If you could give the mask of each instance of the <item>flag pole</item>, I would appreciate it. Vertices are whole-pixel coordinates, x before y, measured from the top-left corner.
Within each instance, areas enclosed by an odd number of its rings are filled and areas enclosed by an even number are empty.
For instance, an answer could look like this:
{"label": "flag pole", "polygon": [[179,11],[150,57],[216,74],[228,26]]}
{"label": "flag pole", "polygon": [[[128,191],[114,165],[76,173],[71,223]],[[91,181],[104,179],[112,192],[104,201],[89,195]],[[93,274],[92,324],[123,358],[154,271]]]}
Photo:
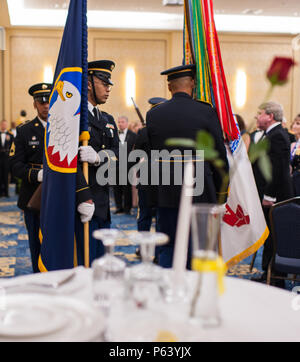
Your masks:
{"label": "flag pole", "polygon": [[[87,27],[87,1],[85,0],[82,4],[82,21],[83,25],[82,32],[82,69],[83,73],[82,84],[82,92],[83,96],[81,113],[84,120],[85,126],[85,130],[82,135],[82,146],[88,146],[88,142],[90,137],[87,129],[88,107],[88,102],[87,95],[88,91],[87,82],[88,60]],[[84,222],[84,266],[89,269],[89,222]],[[89,183],[88,170],[88,162],[83,162],[83,174],[85,178],[87,184]]]}
{"label": "flag pole", "polygon": [[[88,221],[84,223],[84,266],[87,268],[89,268],[89,223]],[[83,162],[83,173],[87,183],[88,183],[88,162]],[[88,140],[83,140],[82,143],[83,146],[88,146]]]}

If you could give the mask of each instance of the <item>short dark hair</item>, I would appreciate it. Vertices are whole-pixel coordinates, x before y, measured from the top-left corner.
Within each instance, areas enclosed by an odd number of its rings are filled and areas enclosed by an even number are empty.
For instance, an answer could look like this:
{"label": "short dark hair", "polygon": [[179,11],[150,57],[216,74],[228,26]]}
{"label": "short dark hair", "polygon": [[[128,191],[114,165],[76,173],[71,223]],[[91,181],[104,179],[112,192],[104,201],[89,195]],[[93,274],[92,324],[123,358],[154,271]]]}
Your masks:
{"label": "short dark hair", "polygon": [[245,122],[241,116],[237,114],[235,114],[235,116],[237,120],[240,131],[245,130],[246,128]]}

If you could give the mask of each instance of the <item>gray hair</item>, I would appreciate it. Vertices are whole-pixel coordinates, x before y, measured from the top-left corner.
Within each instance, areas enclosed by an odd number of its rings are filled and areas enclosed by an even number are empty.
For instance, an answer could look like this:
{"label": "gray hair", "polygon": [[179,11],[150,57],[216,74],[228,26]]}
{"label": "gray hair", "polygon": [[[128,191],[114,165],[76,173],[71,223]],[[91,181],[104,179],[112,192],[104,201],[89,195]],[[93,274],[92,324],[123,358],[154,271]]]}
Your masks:
{"label": "gray hair", "polygon": [[264,110],[266,114],[273,114],[274,120],[278,122],[282,122],[283,118],[283,109],[282,105],[278,103],[273,101],[269,101],[264,103],[259,106],[259,109]]}
{"label": "gray hair", "polygon": [[122,115],[117,118],[119,119],[125,119],[126,122],[127,120],[127,124],[129,122],[128,117],[123,115]]}

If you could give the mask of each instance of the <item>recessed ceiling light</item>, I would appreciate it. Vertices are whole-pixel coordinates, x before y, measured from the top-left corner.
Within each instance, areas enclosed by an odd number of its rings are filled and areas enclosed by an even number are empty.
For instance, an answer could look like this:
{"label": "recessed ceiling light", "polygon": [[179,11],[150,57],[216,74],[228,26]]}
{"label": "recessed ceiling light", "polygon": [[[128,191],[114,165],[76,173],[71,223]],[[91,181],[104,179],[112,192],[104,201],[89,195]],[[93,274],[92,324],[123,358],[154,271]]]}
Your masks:
{"label": "recessed ceiling light", "polygon": [[184,4],[184,0],[163,0],[163,6],[182,6]]}
{"label": "recessed ceiling light", "polygon": [[[177,14],[162,12],[120,11],[98,11],[95,10],[87,12],[88,26],[91,28],[114,29],[172,30],[182,30],[183,25],[183,14]],[[243,11],[251,11],[252,15],[237,15],[224,14],[224,9],[214,15],[217,30],[225,32],[269,33],[300,34],[300,20],[297,15],[288,17],[256,15],[252,13],[261,9],[246,9]],[[32,27],[36,26],[49,27],[64,27],[67,15],[67,9],[60,8],[58,9],[34,9],[24,8],[24,3],[20,1],[19,6],[15,6],[16,0],[7,0],[11,25],[14,26],[27,26]],[[67,6],[67,2],[63,2],[62,7]]]}
{"label": "recessed ceiling light", "polygon": [[263,11],[262,9],[246,9],[242,11],[242,14],[247,15],[258,15],[264,12]]}

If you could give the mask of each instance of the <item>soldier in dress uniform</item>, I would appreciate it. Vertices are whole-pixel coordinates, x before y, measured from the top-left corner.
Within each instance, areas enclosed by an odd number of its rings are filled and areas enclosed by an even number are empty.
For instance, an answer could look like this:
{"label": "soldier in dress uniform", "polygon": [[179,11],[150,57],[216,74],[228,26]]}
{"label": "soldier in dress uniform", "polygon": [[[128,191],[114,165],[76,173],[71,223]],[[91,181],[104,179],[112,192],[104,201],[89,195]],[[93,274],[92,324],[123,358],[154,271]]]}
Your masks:
{"label": "soldier in dress uniform", "polygon": [[[88,104],[89,114],[88,114],[90,138],[88,146],[83,146],[79,147],[80,161],[89,163],[89,184],[95,206],[94,216],[90,222],[90,262],[104,254],[104,248],[102,242],[93,238],[92,234],[94,230],[102,228],[110,228],[111,219],[110,212],[109,185],[100,185],[96,177],[98,169],[106,162],[110,162],[110,167],[115,164],[118,156],[119,139],[117,127],[113,117],[109,114],[99,109],[97,105],[105,104],[109,96],[112,85],[111,77],[112,71],[115,66],[114,62],[107,60],[92,61],[88,63]],[[108,151],[112,151],[116,157],[111,157]],[[107,156],[105,160],[102,159],[103,155]]]}
{"label": "soldier in dress uniform", "polygon": [[39,232],[39,213],[28,209],[27,205],[39,185],[42,181],[43,169],[44,126],[46,126],[49,107],[49,98],[52,85],[47,83],[38,83],[29,88],[28,92],[33,98],[33,105],[37,112],[37,116],[33,120],[29,120],[22,123],[17,127],[17,135],[11,148],[10,155],[10,160],[12,175],[21,179],[22,181],[17,206],[24,211],[24,220],[27,228],[32,264],[33,272],[38,272],[38,259],[40,251]]}
{"label": "soldier in dress uniform", "polygon": [[6,120],[2,120],[0,124],[0,196],[10,197],[9,196],[8,192],[9,182],[9,153],[13,140],[13,136],[7,129],[7,122]]}
{"label": "soldier in dress uniform", "polygon": [[[49,107],[49,98],[52,85],[47,83],[39,83],[30,87],[28,92],[33,98],[33,105],[37,112],[37,116],[32,120],[25,121],[17,127],[17,135],[10,149],[10,163],[12,175],[21,179],[22,181],[17,206],[24,211],[24,219],[28,234],[29,244],[31,255],[33,272],[39,272],[38,265],[38,260],[40,252],[39,229],[40,225],[39,216],[39,212],[32,210],[27,207],[28,203],[43,179],[43,166],[44,140],[45,128],[47,123]],[[78,173],[77,182],[77,188],[80,192],[76,193],[78,204],[91,199],[88,188],[81,192],[83,175]]]}
{"label": "soldier in dress uniform", "polygon": [[[150,231],[152,223],[153,209],[154,209],[155,213],[154,215],[156,216],[156,210],[152,207],[156,204],[153,199],[147,191],[149,187],[148,185],[142,185],[137,185],[138,193],[138,203],[139,209],[137,221],[137,227],[138,231]],[[150,157],[149,148],[149,143],[147,131],[147,127],[144,127],[138,131],[136,143],[134,148],[137,150],[143,150],[148,154],[148,158]],[[161,97],[153,97],[147,100],[150,105],[150,109],[158,106],[167,100]],[[148,178],[150,181],[150,177],[148,173]],[[149,171],[151,171],[150,168],[149,166]]]}
{"label": "soldier in dress uniform", "polygon": [[[183,65],[163,71],[161,75],[167,75],[168,84],[168,88],[172,95],[171,99],[148,111],[146,117],[146,126],[148,133],[150,149],[159,151],[164,150],[172,151],[174,147],[166,146],[166,140],[170,138],[187,138],[195,140],[198,131],[203,130],[208,132],[213,136],[215,143],[215,147],[219,154],[219,157],[224,161],[227,169],[228,166],[225,148],[221,129],[216,110],[206,103],[197,101],[192,98],[193,92],[195,85],[195,65]],[[159,231],[167,234],[170,239],[169,243],[159,248],[158,263],[164,267],[172,267],[172,262],[177,220],[180,201],[181,185],[176,185],[174,179],[176,162],[179,162],[184,165],[184,158],[180,158],[164,160],[159,159],[153,162],[158,162],[162,166],[167,162],[171,162],[170,173],[171,185],[163,185],[161,181],[164,168],[160,167],[160,183],[157,187],[158,227]],[[204,191],[200,196],[194,197],[194,202],[213,203],[217,202],[217,192],[220,190],[222,181],[218,171],[213,168],[208,162],[204,162]],[[186,151],[187,147],[183,147],[179,150]],[[195,163],[202,160],[194,159]]]}

